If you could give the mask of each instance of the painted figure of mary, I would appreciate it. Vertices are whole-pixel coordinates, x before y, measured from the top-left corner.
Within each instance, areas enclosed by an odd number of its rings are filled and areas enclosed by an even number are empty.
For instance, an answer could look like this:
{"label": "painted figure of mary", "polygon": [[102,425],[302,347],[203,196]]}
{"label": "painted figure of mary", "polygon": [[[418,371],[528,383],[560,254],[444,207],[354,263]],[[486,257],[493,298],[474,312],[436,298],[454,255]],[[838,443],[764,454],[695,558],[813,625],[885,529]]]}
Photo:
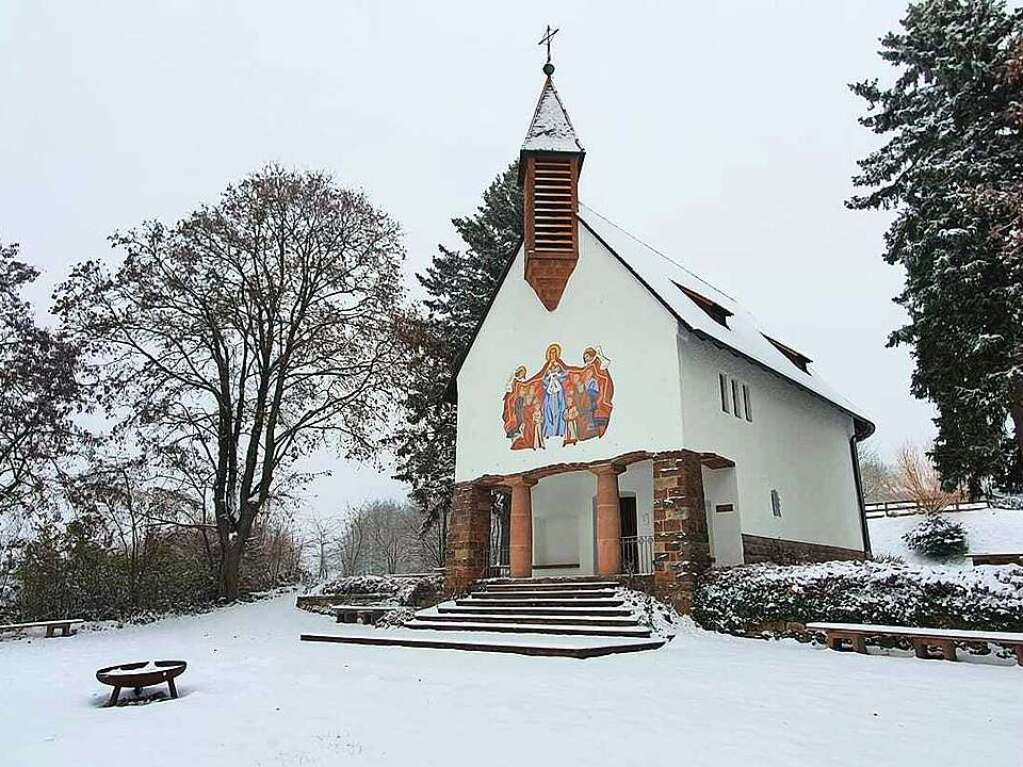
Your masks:
{"label": "painted figure of mary", "polygon": [[566,427],[565,420],[565,398],[564,381],[568,378],[568,374],[559,364],[553,364],[544,377],[544,414],[543,437],[564,436]]}

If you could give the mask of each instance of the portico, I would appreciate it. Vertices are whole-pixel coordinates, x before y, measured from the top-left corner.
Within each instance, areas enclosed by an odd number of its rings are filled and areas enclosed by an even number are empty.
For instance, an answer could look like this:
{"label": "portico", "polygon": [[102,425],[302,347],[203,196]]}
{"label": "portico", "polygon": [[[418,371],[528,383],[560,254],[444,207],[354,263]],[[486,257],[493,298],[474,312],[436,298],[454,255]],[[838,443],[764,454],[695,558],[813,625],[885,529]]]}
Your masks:
{"label": "portico", "polygon": [[492,563],[488,547],[494,491],[510,494],[508,562],[510,577],[523,578],[576,575],[613,577],[629,574],[652,575],[657,591],[676,601],[685,592],[680,608],[688,605],[687,576],[709,565],[710,560],[701,471],[708,458],[688,451],[635,452],[604,460],[547,466],[509,476],[487,476],[457,486],[448,539],[448,588],[459,592],[489,573]]}

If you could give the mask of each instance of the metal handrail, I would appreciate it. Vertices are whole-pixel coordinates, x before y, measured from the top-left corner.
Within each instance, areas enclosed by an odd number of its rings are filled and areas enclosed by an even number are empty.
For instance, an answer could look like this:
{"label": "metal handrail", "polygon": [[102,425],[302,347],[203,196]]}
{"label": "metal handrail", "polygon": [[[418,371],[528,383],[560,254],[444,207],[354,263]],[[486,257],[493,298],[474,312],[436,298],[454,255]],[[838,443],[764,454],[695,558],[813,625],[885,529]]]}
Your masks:
{"label": "metal handrail", "polygon": [[654,536],[629,536],[620,538],[621,562],[621,572],[626,575],[649,575],[654,573]]}

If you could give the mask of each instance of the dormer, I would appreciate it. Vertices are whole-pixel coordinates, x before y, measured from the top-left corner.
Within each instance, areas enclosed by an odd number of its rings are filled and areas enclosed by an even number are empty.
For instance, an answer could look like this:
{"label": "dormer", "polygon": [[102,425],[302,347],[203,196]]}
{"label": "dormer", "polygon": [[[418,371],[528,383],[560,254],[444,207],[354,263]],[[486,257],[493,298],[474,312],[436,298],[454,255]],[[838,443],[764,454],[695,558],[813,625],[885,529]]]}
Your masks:
{"label": "dormer", "polygon": [[540,300],[550,312],[556,309],[578,259],[578,180],[585,152],[578,140],[568,115],[552,82],[553,66],[548,63],[544,70],[547,76],[520,153],[519,182],[523,189],[524,217],[525,279],[532,287]]}

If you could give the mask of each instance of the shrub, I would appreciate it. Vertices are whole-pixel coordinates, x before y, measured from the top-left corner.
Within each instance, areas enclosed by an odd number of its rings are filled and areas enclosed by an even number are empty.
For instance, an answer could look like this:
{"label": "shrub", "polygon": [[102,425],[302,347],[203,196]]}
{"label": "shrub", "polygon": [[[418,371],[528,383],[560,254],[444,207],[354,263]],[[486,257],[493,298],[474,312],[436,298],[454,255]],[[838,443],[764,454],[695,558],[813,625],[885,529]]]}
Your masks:
{"label": "shrub", "polygon": [[927,515],[923,520],[902,537],[910,549],[925,557],[941,560],[964,556],[967,551],[966,531],[961,524],[946,519],[938,515]]}
{"label": "shrub", "polygon": [[1015,510],[1023,510],[1023,494],[1014,494],[1012,495],[998,496],[992,499],[992,505],[1001,508]]}
{"label": "shrub", "polygon": [[386,594],[389,600],[402,605],[415,605],[432,604],[442,587],[442,577],[438,575],[408,576],[392,575],[386,576],[368,575],[344,576],[328,582],[310,592],[314,594],[333,595],[359,595],[377,593]]}
{"label": "shrub", "polygon": [[915,566],[869,562],[835,562],[794,566],[754,565],[713,570],[703,577],[694,597],[693,618],[705,628],[742,635],[771,631],[786,633],[785,624],[824,621],[1023,632],[1023,566],[1014,566],[962,569]]}

